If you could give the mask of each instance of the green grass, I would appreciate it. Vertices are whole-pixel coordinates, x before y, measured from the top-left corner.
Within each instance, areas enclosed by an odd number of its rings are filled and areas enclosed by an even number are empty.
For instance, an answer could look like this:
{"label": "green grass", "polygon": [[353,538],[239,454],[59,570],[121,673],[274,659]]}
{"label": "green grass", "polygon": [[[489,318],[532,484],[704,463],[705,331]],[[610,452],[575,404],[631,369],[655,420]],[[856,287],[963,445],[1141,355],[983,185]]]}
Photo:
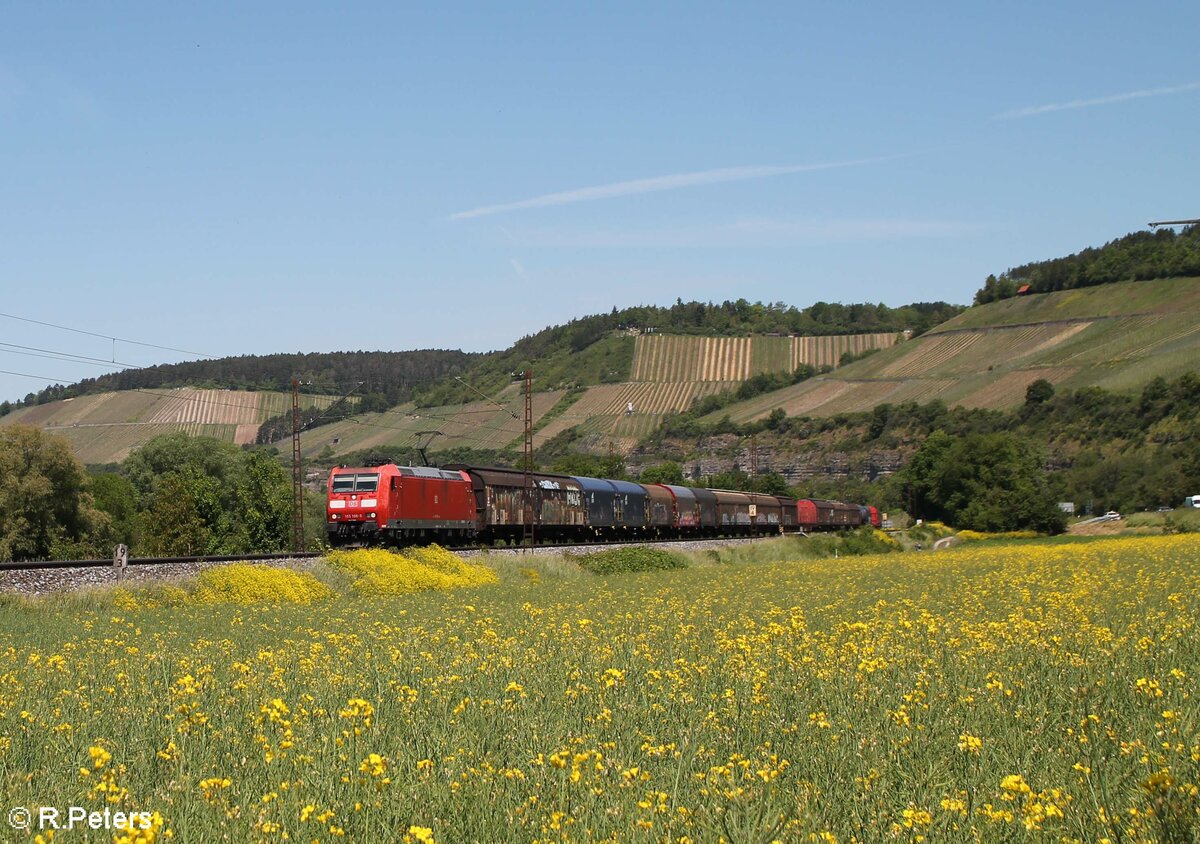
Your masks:
{"label": "green grass", "polygon": [[933,329],[932,333],[959,328],[970,328],[1065,319],[1080,319],[1148,312],[1162,313],[1184,308],[1190,310],[1200,309],[1200,280],[1192,278],[1177,278],[1142,282],[1127,282],[1031,296],[1012,298],[971,308],[954,318]]}
{"label": "green grass", "polygon": [[788,337],[754,337],[752,342],[750,372],[751,376],[761,374],[768,374],[781,372],[786,373],[792,371],[791,358],[791,347],[792,339]]}
{"label": "green grass", "polygon": [[1190,508],[1180,507],[1165,513],[1151,512],[1129,514],[1125,520],[1127,526],[1134,529],[1143,528],[1152,528],[1167,533],[1200,532],[1200,508]]}
{"label": "green grass", "polygon": [[585,570],[595,574],[603,575],[666,570],[686,568],[687,564],[682,556],[664,549],[649,547],[621,547],[577,556],[572,559]]}

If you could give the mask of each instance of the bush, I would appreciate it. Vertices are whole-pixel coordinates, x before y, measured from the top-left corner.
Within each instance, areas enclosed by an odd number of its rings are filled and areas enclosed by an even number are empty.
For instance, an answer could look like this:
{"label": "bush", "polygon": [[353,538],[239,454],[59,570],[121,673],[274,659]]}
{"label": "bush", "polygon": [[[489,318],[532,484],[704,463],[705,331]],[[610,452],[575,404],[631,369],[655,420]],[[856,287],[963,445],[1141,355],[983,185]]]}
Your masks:
{"label": "bush", "polygon": [[192,599],[186,589],[170,583],[162,583],[133,588],[119,587],[113,591],[113,603],[117,608],[130,612],[139,610],[166,607],[178,607],[186,604]]}
{"label": "bush", "polygon": [[397,595],[429,590],[442,590],[493,583],[498,580],[495,572],[484,566],[472,564],[436,545],[423,548],[410,548],[403,554],[380,549],[366,549],[330,552],[326,558],[332,566],[354,577],[353,590],[364,594]]}
{"label": "bush", "polygon": [[902,551],[901,545],[884,532],[870,527],[862,527],[852,532],[831,534],[812,535],[805,539],[800,540],[805,557],[824,557],[869,555]]}
{"label": "bush", "polygon": [[305,604],[333,596],[333,591],[310,574],[261,564],[230,564],[202,571],[197,579],[198,587],[192,597],[193,602],[203,604],[233,603],[242,604],[267,603],[294,603]]}
{"label": "bush", "polygon": [[981,532],[970,530],[963,530],[956,534],[957,538],[963,542],[999,539],[1028,539],[1035,538],[1039,536],[1037,532],[1028,530],[1008,531],[989,533]]}
{"label": "bush", "polygon": [[681,556],[662,549],[645,547],[623,547],[579,556],[575,559],[584,569],[595,574],[603,575],[645,571],[680,569],[686,567],[686,562]]}
{"label": "bush", "polygon": [[939,539],[955,535],[955,531],[939,521],[926,521],[920,525],[909,528],[906,532],[909,538],[918,542],[933,542]]}

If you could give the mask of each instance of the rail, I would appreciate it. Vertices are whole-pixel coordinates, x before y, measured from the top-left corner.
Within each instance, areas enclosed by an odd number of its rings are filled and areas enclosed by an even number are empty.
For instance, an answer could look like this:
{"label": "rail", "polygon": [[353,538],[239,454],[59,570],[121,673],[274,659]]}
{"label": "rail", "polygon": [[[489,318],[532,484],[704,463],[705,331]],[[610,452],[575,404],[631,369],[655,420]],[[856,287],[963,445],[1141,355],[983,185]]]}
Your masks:
{"label": "rail", "polygon": [[[0,561],[0,572],[92,568],[113,568],[117,570],[133,566],[265,561],[291,559],[309,559],[323,556],[325,552],[281,552],[238,555],[223,555],[125,558],[120,554],[123,549],[119,548],[112,559],[22,561]],[[718,536],[660,537],[632,537],[617,539],[611,538],[589,542],[573,541],[539,543],[531,547],[519,545],[482,545],[454,546],[448,550],[474,552],[482,551],[503,552],[519,552],[533,550],[552,550],[558,548],[590,548],[606,545],[642,545],[767,539],[783,535],[808,538],[809,534],[799,528],[778,532],[765,531],[747,534],[730,534]]]}
{"label": "rail", "polygon": [[[286,559],[312,558],[321,556],[321,552],[279,552],[263,554],[203,556],[127,558],[127,566],[180,564],[195,563],[246,562]],[[0,562],[0,571],[20,571],[46,569],[90,568],[115,567],[114,559],[102,559],[100,560],[71,560]]]}

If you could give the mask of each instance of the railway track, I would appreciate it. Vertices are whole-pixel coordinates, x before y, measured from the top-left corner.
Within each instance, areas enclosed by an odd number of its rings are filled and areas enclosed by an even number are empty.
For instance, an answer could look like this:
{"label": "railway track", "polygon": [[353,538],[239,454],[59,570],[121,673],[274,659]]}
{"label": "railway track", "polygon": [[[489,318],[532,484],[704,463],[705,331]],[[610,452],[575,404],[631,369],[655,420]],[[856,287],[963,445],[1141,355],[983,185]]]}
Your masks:
{"label": "railway track", "polygon": [[[270,561],[284,559],[301,559],[321,557],[323,552],[281,552],[267,554],[167,557],[128,558],[125,565],[134,566],[185,564],[233,562]],[[113,558],[98,560],[64,560],[44,561],[0,562],[0,571],[28,571],[50,569],[92,568],[115,567]]]}
{"label": "railway track", "polygon": [[[772,538],[781,534],[759,534],[749,536],[663,538],[635,538],[599,541],[590,543],[577,542],[539,543],[533,546],[477,545],[447,547],[453,552],[474,554],[487,553],[521,553],[551,551],[595,551],[618,545],[680,545],[742,543]],[[127,558],[126,565],[130,567],[209,564],[241,562],[262,562],[295,559],[312,559],[322,557],[325,552],[296,552],[281,551],[266,554]],[[116,568],[114,559],[93,559],[89,560],[68,560],[0,562],[0,572],[10,571],[14,572],[43,570]],[[364,546],[349,545],[337,550],[353,550]],[[790,536],[808,536],[803,532],[789,532]]]}

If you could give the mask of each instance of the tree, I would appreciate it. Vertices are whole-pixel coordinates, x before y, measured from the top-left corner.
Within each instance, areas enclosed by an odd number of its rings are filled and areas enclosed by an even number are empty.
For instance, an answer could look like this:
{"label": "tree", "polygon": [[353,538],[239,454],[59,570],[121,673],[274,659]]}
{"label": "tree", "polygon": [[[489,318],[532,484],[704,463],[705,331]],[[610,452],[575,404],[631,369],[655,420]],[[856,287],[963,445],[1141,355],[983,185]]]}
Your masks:
{"label": "tree", "polygon": [[384,394],[377,392],[371,392],[362,396],[358,408],[358,412],[364,413],[373,412],[382,412],[388,410],[391,405]]}
{"label": "tree", "polygon": [[553,472],[574,476],[593,477],[607,479],[624,480],[628,478],[623,457],[616,454],[604,457],[599,457],[582,453],[572,453],[559,458],[551,467]]}
{"label": "tree", "polygon": [[704,486],[714,489],[723,489],[737,491],[749,490],[751,483],[750,476],[739,469],[735,469],[710,475],[706,477]]}
{"label": "tree", "polygon": [[887,426],[892,410],[892,406],[886,402],[875,406],[871,412],[870,423],[868,428],[867,439],[872,440],[878,439],[884,432]]}
{"label": "tree", "polygon": [[552,472],[573,476],[592,477],[606,477],[599,457],[578,452],[562,456],[551,465]]}
{"label": "tree", "polygon": [[770,495],[790,495],[790,489],[785,477],[777,472],[765,472],[751,479],[753,491]]}
{"label": "tree", "polygon": [[286,547],[290,536],[292,513],[291,481],[281,464],[262,452],[249,452],[244,455],[235,485],[232,546],[242,553],[271,552]]}
{"label": "tree", "polygon": [[288,544],[291,514],[291,484],[286,472],[271,452],[260,450],[243,451],[230,443],[202,437],[189,437],[180,433],[160,436],[129,456],[123,467],[133,487],[140,491],[144,508],[138,520],[138,551],[160,555],[234,554],[277,551]]}
{"label": "tree", "polygon": [[96,507],[109,517],[109,528],[103,536],[105,546],[113,546],[117,544],[134,545],[138,523],[137,519],[139,511],[139,493],[130,480],[122,475],[110,472],[98,473],[90,478],[89,489],[95,501]]}
{"label": "tree", "polygon": [[209,523],[214,522],[212,480],[192,473],[171,472],[155,480],[153,496],[148,509],[141,514],[140,551],[151,556],[202,556],[214,550],[216,535]]}
{"label": "tree", "polygon": [[677,463],[669,461],[654,466],[648,467],[641,472],[640,482],[644,484],[658,484],[685,485],[685,480],[681,466]]}
{"label": "tree", "polygon": [[154,492],[155,484],[159,477],[186,468],[215,479],[224,484],[234,472],[241,453],[235,444],[207,437],[192,437],[180,431],[156,437],[129,455],[123,465],[124,472],[143,496],[148,497]]}
{"label": "tree", "polygon": [[942,520],[957,527],[989,532],[1030,529],[1048,533],[1061,533],[1065,528],[1065,516],[1058,508],[1050,486],[1044,458],[1034,444],[1012,433],[974,434],[953,438],[940,430],[927,439],[901,474],[910,492],[914,516]]}
{"label": "tree", "polygon": [[1053,385],[1047,380],[1043,378],[1039,378],[1028,385],[1026,392],[1026,405],[1033,405],[1043,404],[1053,398],[1055,391]]}
{"label": "tree", "polygon": [[66,440],[31,426],[15,425],[0,429],[0,560],[32,560],[49,558],[55,548],[85,543],[108,522],[106,517],[95,508],[91,497],[86,490],[87,476],[83,466],[73,455]]}
{"label": "tree", "polygon": [[786,426],[787,413],[783,408],[775,407],[770,413],[764,423],[766,429],[774,431]]}

